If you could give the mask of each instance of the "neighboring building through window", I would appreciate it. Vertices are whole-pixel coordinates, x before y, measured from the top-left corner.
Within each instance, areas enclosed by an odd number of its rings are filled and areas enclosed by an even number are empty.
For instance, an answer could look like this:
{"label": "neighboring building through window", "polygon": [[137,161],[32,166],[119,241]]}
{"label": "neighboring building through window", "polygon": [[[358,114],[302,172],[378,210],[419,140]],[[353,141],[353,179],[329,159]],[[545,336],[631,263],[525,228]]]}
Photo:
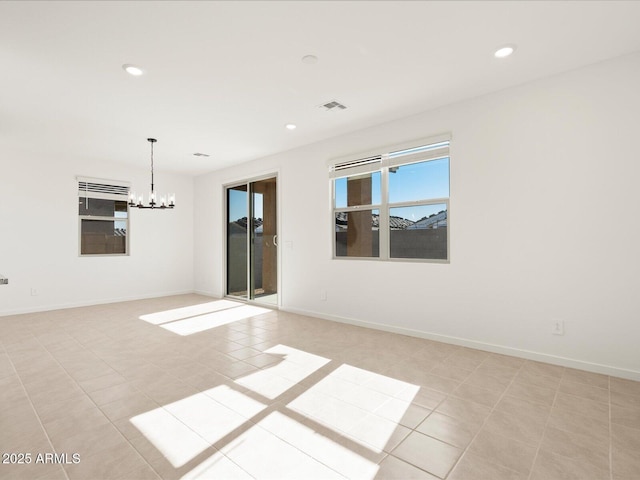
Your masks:
{"label": "neighboring building through window", "polygon": [[94,179],[83,177],[77,177],[78,182],[79,244],[80,255],[128,255],[128,238],[129,224],[128,203],[129,183],[111,180]]}
{"label": "neighboring building through window", "polygon": [[334,258],[351,257],[382,259],[408,259],[432,261],[449,261],[448,221],[449,213],[449,136],[392,148],[383,153],[332,162],[329,172],[333,182],[333,212],[335,228],[334,243]]}

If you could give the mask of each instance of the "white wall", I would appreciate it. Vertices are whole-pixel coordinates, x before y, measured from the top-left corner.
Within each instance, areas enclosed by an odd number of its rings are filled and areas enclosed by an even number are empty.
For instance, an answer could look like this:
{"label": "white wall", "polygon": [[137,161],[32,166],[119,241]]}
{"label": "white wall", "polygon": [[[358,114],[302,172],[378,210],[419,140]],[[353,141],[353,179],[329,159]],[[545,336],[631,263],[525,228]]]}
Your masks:
{"label": "white wall", "polygon": [[[193,181],[191,177],[156,172],[156,185],[159,191],[176,192],[178,205],[175,210],[153,211],[132,209],[130,216],[130,255],[111,257],[78,257],[78,203],[76,175],[130,181],[134,190],[147,192],[150,180],[148,169],[133,170],[120,165],[81,159],[44,157],[28,152],[28,145],[25,150],[13,152],[3,149],[0,165],[0,274],[9,278],[9,285],[0,285],[0,315],[173,294],[193,291]],[[31,288],[37,289],[38,296],[31,296]]]}
{"label": "white wall", "polygon": [[[367,322],[375,326],[592,370],[640,379],[640,296],[637,292],[640,269],[640,120],[640,55],[633,55],[332,139],[197,178],[195,184],[195,290],[219,296],[224,290],[222,185],[226,182],[278,170],[280,191],[282,308],[342,321]],[[451,131],[452,135],[450,222],[451,264],[399,263],[331,259],[330,190],[326,162],[331,158]],[[554,319],[564,319],[566,332],[563,337],[550,334]],[[328,292],[327,301],[320,301],[321,288]]]}

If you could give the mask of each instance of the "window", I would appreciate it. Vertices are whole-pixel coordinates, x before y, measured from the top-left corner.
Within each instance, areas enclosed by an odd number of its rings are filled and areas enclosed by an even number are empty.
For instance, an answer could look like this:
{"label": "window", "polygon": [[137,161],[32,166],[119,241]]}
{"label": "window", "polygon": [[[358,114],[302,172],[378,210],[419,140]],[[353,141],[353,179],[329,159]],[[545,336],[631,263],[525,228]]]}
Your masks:
{"label": "window", "polygon": [[334,257],[369,258],[387,260],[398,260],[449,261],[448,219],[449,213],[449,136],[413,143],[420,146],[401,146],[390,149],[385,153],[332,162],[330,168],[333,190],[333,215],[335,228],[334,245]]}
{"label": "window", "polygon": [[78,184],[79,240],[80,256],[91,255],[128,255],[128,235],[129,225],[128,202],[129,184],[125,182],[78,177]]}

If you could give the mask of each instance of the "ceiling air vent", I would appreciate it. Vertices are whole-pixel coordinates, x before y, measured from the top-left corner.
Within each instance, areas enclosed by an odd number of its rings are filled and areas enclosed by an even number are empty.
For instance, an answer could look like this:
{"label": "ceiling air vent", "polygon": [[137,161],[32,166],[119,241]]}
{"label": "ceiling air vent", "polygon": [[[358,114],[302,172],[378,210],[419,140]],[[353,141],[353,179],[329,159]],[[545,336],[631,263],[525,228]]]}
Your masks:
{"label": "ceiling air vent", "polygon": [[326,103],[320,106],[320,108],[322,108],[326,110],[326,111],[335,110],[343,110],[347,108],[346,106],[335,100]]}

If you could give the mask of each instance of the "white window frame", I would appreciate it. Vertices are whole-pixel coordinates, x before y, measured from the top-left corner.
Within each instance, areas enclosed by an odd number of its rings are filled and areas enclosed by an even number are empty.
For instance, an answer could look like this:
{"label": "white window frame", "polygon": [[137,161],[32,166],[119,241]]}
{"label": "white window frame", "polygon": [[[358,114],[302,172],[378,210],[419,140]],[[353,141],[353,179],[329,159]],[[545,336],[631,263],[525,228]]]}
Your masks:
{"label": "white window frame", "polygon": [[76,177],[78,188],[78,198],[88,201],[91,199],[103,199],[127,202],[126,232],[125,245],[125,253],[108,253],[92,254],[82,253],[82,220],[105,221],[121,221],[124,219],[117,217],[96,216],[90,215],[82,215],[78,214],[78,257],[103,257],[126,256],[130,256],[130,209],[128,203],[128,198],[130,190],[130,182],[81,176]]}
{"label": "white window frame", "polygon": [[[389,203],[389,168],[449,158],[449,193],[450,191],[450,165],[451,159],[450,150],[451,134],[444,134],[436,136],[404,143],[331,160],[328,162],[331,191],[332,258],[338,260],[360,260],[449,264],[451,259],[450,244],[451,233],[450,210],[450,195],[446,198],[427,198],[410,201]],[[400,258],[390,257],[390,209],[395,208],[439,204],[446,204],[447,216],[447,259]],[[364,210],[379,210],[379,257],[336,256],[335,213]],[[342,207],[336,207],[336,198],[335,179],[346,178],[380,171],[381,176],[380,195],[380,203]]]}

